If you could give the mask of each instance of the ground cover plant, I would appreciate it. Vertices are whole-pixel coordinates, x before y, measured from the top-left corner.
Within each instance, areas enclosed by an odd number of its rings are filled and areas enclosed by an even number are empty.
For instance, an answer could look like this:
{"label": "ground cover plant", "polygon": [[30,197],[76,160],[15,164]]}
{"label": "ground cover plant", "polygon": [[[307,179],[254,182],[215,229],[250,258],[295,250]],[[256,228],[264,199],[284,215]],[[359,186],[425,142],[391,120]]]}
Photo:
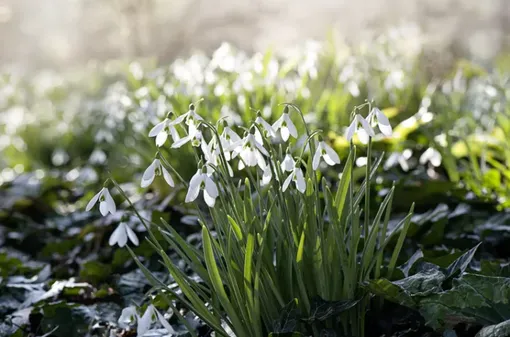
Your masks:
{"label": "ground cover plant", "polygon": [[11,336],[222,336],[509,336],[508,203],[510,109],[509,70],[503,59],[488,69],[461,60],[440,74],[426,74],[420,47],[395,34],[375,41],[371,50],[312,44],[287,56],[270,53],[249,55],[224,44],[211,57],[199,54],[164,67],[145,62],[111,63],[88,70],[62,74],[46,72],[33,76],[4,72],[0,86],[0,166],[0,335]]}

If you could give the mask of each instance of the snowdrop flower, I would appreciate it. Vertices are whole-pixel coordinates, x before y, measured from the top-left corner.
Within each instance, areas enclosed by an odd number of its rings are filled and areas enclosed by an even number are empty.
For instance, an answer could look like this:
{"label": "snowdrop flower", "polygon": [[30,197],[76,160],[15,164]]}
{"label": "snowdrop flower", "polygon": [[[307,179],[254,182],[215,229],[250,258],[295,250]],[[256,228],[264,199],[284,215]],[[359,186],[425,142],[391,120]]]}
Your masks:
{"label": "snowdrop flower", "polygon": [[272,172],[271,167],[270,165],[266,165],[265,169],[263,170],[263,174],[261,182],[262,187],[263,186],[265,186],[269,184],[272,178]]}
{"label": "snowdrop flower", "polygon": [[294,180],[297,189],[302,193],[304,193],[306,189],[306,183],[302,170],[298,167],[295,166],[292,171],[291,173],[285,180],[282,187],[282,191],[285,192],[289,186],[292,180],[293,182]]}
{"label": "snowdrop flower", "polygon": [[290,172],[293,171],[296,164],[294,160],[290,154],[288,153],[287,153],[282,163],[281,162],[281,167],[282,171]]}
{"label": "snowdrop flower", "polygon": [[174,187],[174,182],[170,174],[167,170],[161,163],[160,159],[155,159],[152,163],[145,171],[142,177],[141,185],[142,189],[148,187],[154,180],[155,176],[163,175],[164,179],[170,187]]}
{"label": "snowdrop flower", "polygon": [[191,142],[192,146],[196,147],[200,146],[202,139],[202,134],[197,125],[192,121],[188,124],[188,135],[175,142],[172,146],[172,148],[178,148],[182,147],[185,143]]}
{"label": "snowdrop flower", "polygon": [[278,131],[279,130],[283,140],[286,141],[288,140],[290,135],[291,135],[295,138],[299,137],[298,136],[297,130],[288,113],[284,112],[280,118],[271,126],[275,130],[273,131]]}
{"label": "snowdrop flower", "polygon": [[165,143],[169,135],[171,136],[174,142],[179,141],[180,137],[175,127],[175,121],[171,121],[169,118],[165,118],[163,121],[156,125],[151,129],[149,133],[149,137],[156,137],[156,144],[159,148]]}
{"label": "snowdrop flower", "polygon": [[147,308],[144,314],[141,318],[139,317],[138,321],[137,332],[137,336],[141,337],[149,330],[151,326],[157,319],[160,323],[167,331],[170,334],[175,334],[175,330],[171,326],[166,320],[162,314],[151,304]]}
{"label": "snowdrop flower", "polygon": [[195,112],[195,108],[194,104],[190,104],[189,106],[189,110],[185,113],[179,116],[175,119],[174,124],[179,124],[186,120],[186,124],[188,124],[191,122],[202,121],[203,119],[202,117]]}
{"label": "snowdrop flower", "polygon": [[136,246],[138,246],[139,242],[138,238],[134,232],[125,222],[121,222],[111,235],[109,239],[109,245],[113,247],[116,243],[120,247],[124,247],[127,243],[128,238]]}
{"label": "snowdrop flower", "polygon": [[209,207],[214,207],[216,199],[219,195],[217,187],[215,183],[212,179],[209,174],[205,173],[201,170],[197,170],[196,174],[191,178],[188,191],[185,200],[187,203],[195,200],[198,196],[201,190],[203,190],[204,199],[206,203]]}
{"label": "snowdrop flower", "polygon": [[[268,136],[272,138],[276,137],[276,132],[273,126],[263,119],[259,112],[256,117],[254,124],[258,126],[263,129],[266,137]],[[262,136],[259,131],[256,135],[261,137]],[[262,139],[258,139],[256,140],[260,142],[258,143],[262,143]]]}
{"label": "snowdrop flower", "polygon": [[372,110],[367,117],[367,120],[371,122],[369,123],[374,123],[374,122],[378,125],[379,129],[384,136],[388,137],[392,136],[392,128],[390,123],[388,119],[385,115],[381,110],[377,108],[373,108]]}
{"label": "snowdrop flower", "polygon": [[106,187],[103,187],[89,202],[86,207],[86,211],[90,211],[97,202],[99,200],[100,203],[99,208],[102,215],[105,216],[109,213],[114,214],[116,211],[116,206],[114,201],[109,191]]}
{"label": "snowdrop flower", "polygon": [[375,135],[374,131],[370,125],[367,120],[357,113],[349,126],[346,132],[346,138],[348,142],[350,142],[355,133],[358,131],[360,124],[362,128],[369,136],[374,137]]}
{"label": "snowdrop flower", "polygon": [[220,141],[224,151],[225,157],[227,161],[231,160],[231,156],[230,151],[226,150],[231,148],[234,144],[239,143],[242,141],[240,136],[229,127],[225,126],[221,135],[220,136]]}
{"label": "snowdrop flower", "polygon": [[[217,167],[220,161],[220,152],[221,150],[219,146],[216,146],[216,138],[213,138],[207,145],[206,142],[202,142],[201,147],[203,153],[206,160],[206,164],[211,164],[207,166],[207,174],[211,174],[215,171],[210,165]],[[232,168],[228,162],[227,155],[230,159],[230,154],[225,151],[225,160],[227,160],[227,167],[230,177],[233,177],[234,174]]]}
{"label": "snowdrop flower", "polygon": [[323,158],[326,163],[331,166],[335,165],[340,163],[340,159],[338,155],[328,144],[323,141],[320,141],[318,146],[315,152],[312,163],[312,167],[315,171],[319,166],[321,157],[322,158]]}
{"label": "snowdrop flower", "polygon": [[232,152],[232,158],[234,158],[239,154],[242,160],[239,163],[238,169],[242,170],[245,166],[252,167],[258,165],[261,169],[265,169],[266,165],[265,160],[263,156],[268,156],[269,154],[265,148],[256,140],[254,135],[250,133],[243,139],[241,143],[234,144]]}
{"label": "snowdrop flower", "polygon": [[136,309],[133,305],[128,307],[124,308],[121,313],[121,315],[118,320],[118,323],[121,328],[125,328],[132,324],[136,321],[136,319],[138,316]]}
{"label": "snowdrop flower", "polygon": [[441,155],[438,151],[431,147],[430,147],[420,156],[419,161],[419,163],[423,165],[428,162],[430,162],[434,167],[438,167],[441,165],[442,157]]}
{"label": "snowdrop flower", "polygon": [[403,171],[407,172],[409,170],[409,166],[408,161],[411,158],[412,154],[412,150],[410,149],[405,149],[402,153],[398,152],[394,152],[390,154],[383,167],[386,171],[387,170],[394,166],[398,163],[401,167]]}

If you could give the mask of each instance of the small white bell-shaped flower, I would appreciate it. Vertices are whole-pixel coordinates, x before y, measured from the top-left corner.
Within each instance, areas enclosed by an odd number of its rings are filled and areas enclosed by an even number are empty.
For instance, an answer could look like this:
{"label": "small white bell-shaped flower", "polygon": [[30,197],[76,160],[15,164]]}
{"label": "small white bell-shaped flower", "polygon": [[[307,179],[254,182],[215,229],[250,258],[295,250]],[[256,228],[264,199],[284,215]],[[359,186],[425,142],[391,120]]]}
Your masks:
{"label": "small white bell-shaped flower", "polygon": [[175,121],[171,121],[168,117],[161,122],[156,125],[151,129],[149,133],[149,137],[156,137],[156,144],[159,148],[165,143],[169,134],[174,142],[178,141],[180,138],[179,134],[175,127]]}
{"label": "small white bell-shaped flower", "polygon": [[170,174],[167,170],[161,163],[160,159],[154,159],[150,166],[146,169],[142,177],[141,186],[143,188],[147,187],[153,182],[155,177],[158,176],[163,175],[164,179],[170,187],[174,187],[175,184]]}
{"label": "small white bell-shaped flower", "polygon": [[280,131],[281,136],[284,141],[288,140],[290,135],[292,135],[292,137],[296,138],[298,137],[298,133],[296,128],[289,115],[286,111],[288,110],[286,109],[279,119],[272,125],[272,128],[276,131]]}
{"label": "small white bell-shaped flower", "polygon": [[188,135],[175,142],[172,146],[172,148],[178,148],[182,147],[185,143],[191,142],[192,146],[196,147],[200,146],[200,145],[202,141],[202,133],[197,126],[194,121],[190,121],[188,124]]}
{"label": "small white bell-shaped flower", "polygon": [[233,145],[242,141],[240,136],[228,126],[224,126],[223,132],[220,136],[220,141],[224,152],[225,158],[228,161],[232,160],[231,159],[231,154],[229,150],[228,149],[232,148]]}
{"label": "small white bell-shaped flower", "polygon": [[296,164],[290,153],[287,153],[282,163],[281,162],[281,167],[282,171],[290,172],[294,170]]}
{"label": "small white bell-shaped flower", "polygon": [[392,136],[392,128],[390,123],[388,119],[384,113],[379,109],[374,107],[367,117],[367,121],[370,123],[376,123],[379,128],[379,129],[384,136],[388,137]]}
{"label": "small white bell-shaped flower", "polygon": [[[256,118],[254,124],[258,126],[264,131],[264,135],[267,137],[271,137],[272,138],[276,137],[276,132],[272,125],[263,119],[259,112]],[[263,144],[262,137],[262,136],[259,130],[257,129],[255,136],[256,137],[258,142],[262,144]]]}
{"label": "small white bell-shaped flower", "polygon": [[312,165],[313,170],[316,170],[319,166],[321,158],[325,161],[327,165],[333,166],[340,163],[340,159],[338,155],[328,144],[321,140],[318,145],[313,158]]}
{"label": "small white bell-shaped flower", "polygon": [[212,179],[210,175],[206,173],[199,169],[196,173],[191,179],[189,185],[188,191],[184,202],[189,202],[193,201],[198,197],[199,193],[203,190],[203,194],[206,204],[210,207],[214,207],[216,199],[219,194],[216,184]]}
{"label": "small white bell-shaped flower", "polygon": [[109,213],[114,214],[116,211],[116,206],[114,201],[107,187],[103,187],[89,202],[86,207],[86,211],[90,211],[97,202],[99,200],[100,203],[99,208],[102,215],[105,216]]}
{"label": "small white bell-shaped flower", "polygon": [[241,142],[233,145],[232,158],[234,158],[239,154],[242,160],[239,162],[238,169],[242,170],[245,166],[252,167],[258,165],[261,169],[265,169],[266,165],[265,160],[263,156],[268,156],[269,154],[265,148],[256,140],[253,134],[249,133]]}
{"label": "small white bell-shaped flower", "polygon": [[292,180],[295,184],[298,191],[302,193],[305,193],[306,189],[306,182],[302,171],[300,167],[295,166],[292,171],[289,175],[285,180],[282,186],[282,191],[285,192],[289,186]]}
{"label": "small white bell-shaped flower", "polygon": [[423,153],[419,159],[419,163],[423,165],[429,161],[431,165],[435,167],[439,167],[441,165],[442,157],[439,151],[431,147],[430,147],[425,151]]}
{"label": "small white bell-shaped flower", "polygon": [[261,183],[261,185],[264,186],[268,185],[271,182],[272,178],[272,172],[271,167],[270,165],[266,165],[265,169],[264,167]]}
{"label": "small white bell-shaped flower", "polygon": [[122,310],[121,314],[118,320],[118,324],[120,328],[125,328],[135,323],[136,319],[137,319],[138,315],[136,308],[133,306],[128,306]]}
{"label": "small white bell-shaped flower", "polygon": [[370,125],[367,120],[357,113],[349,126],[346,132],[346,139],[350,142],[355,133],[359,131],[359,129],[360,124],[362,128],[370,137],[374,137],[375,135],[373,128]]}
{"label": "small white bell-shaped flower", "polygon": [[[215,137],[207,144],[206,142],[202,142],[201,147],[207,166],[207,173],[211,174],[215,171],[210,165],[217,167],[221,160],[220,154],[221,150],[217,143]],[[234,173],[231,166],[228,162],[227,155],[230,157],[229,153],[225,152],[225,158],[227,166],[228,174],[229,172],[230,177],[233,177]]]}
{"label": "small white bell-shaped flower", "polygon": [[138,238],[133,230],[123,221],[122,221],[114,231],[111,235],[109,239],[109,245],[113,247],[116,243],[119,247],[123,247],[127,244],[128,238],[135,246],[139,246],[139,242]]}
{"label": "small white bell-shaped flower", "polygon": [[191,122],[203,121],[203,118],[195,112],[195,107],[194,103],[189,105],[189,110],[185,113],[177,117],[173,123],[175,124],[179,124],[183,122],[185,120],[187,125]]}

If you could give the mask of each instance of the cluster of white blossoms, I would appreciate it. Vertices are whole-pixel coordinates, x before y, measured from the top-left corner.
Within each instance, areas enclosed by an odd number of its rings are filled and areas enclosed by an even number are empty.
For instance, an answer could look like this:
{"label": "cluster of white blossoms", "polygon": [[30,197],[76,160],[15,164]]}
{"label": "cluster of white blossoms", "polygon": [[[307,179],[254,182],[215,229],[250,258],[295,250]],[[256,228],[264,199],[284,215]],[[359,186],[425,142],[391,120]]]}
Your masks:
{"label": "cluster of white blossoms", "polygon": [[[284,158],[280,163],[266,147],[274,143],[288,142],[291,137],[297,139],[298,131],[290,116],[288,106],[274,124],[268,123],[259,113],[251,126],[243,131],[242,137],[233,130],[225,121],[221,121],[222,131],[221,133],[194,111],[195,107],[192,103],[187,112],[179,116],[169,113],[165,119],[150,130],[149,137],[155,137],[156,147],[162,147],[170,138],[172,142],[171,148],[175,149],[189,143],[199,151],[202,159],[196,172],[189,182],[185,202],[194,202],[202,193],[205,203],[210,207],[214,207],[220,191],[215,178],[215,172],[221,171],[220,167],[225,168],[231,178],[235,175],[230,162],[237,159],[237,169],[256,168],[261,171],[260,185],[266,186],[274,179],[279,182],[283,178],[283,182],[280,187],[283,192],[287,191],[293,181],[298,192],[305,193],[306,181],[301,157],[293,157],[288,146]],[[382,134],[387,137],[392,135],[392,128],[388,119],[380,109],[374,107],[366,118],[356,114],[346,132],[346,139],[351,142],[354,134],[362,132],[369,137],[375,137],[375,132],[373,126],[377,125]],[[145,188],[152,184],[157,176],[161,176],[170,187],[175,187],[174,179],[165,165],[168,164],[158,152],[155,159],[143,173],[140,187]],[[330,166],[340,164],[340,158],[333,148],[320,137],[316,147],[312,154],[312,169],[317,170],[322,162]],[[87,212],[99,201],[102,216],[116,212],[115,203],[107,187],[103,187],[89,202],[86,208]],[[109,243],[123,247],[129,239],[133,244],[138,245],[138,239],[133,231],[125,222],[121,222],[110,238]],[[203,133],[208,127],[211,131],[212,138],[207,143]],[[281,172],[274,171],[278,164]],[[282,178],[279,173],[287,176]],[[303,146],[308,147],[308,143]]]}

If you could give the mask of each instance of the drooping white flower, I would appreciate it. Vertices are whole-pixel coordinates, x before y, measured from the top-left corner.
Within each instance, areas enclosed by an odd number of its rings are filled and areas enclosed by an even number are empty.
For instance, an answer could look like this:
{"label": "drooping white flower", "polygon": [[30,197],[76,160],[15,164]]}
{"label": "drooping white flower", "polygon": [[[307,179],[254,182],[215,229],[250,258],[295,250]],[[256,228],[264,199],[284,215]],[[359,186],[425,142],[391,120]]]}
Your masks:
{"label": "drooping white flower", "polygon": [[225,157],[227,161],[231,160],[231,154],[229,149],[231,149],[234,144],[242,142],[241,141],[241,137],[229,127],[225,126],[221,135],[220,136],[220,141],[224,151]]}
{"label": "drooping white flower", "polygon": [[172,148],[179,148],[183,146],[185,144],[189,142],[195,147],[196,147],[200,146],[202,139],[202,133],[198,128],[195,122],[191,121],[188,125],[188,135],[175,142],[172,146]]}
{"label": "drooping white flower", "polygon": [[[215,171],[210,165],[217,167],[221,160],[221,148],[217,145],[216,138],[214,138],[207,144],[206,142],[202,142],[201,147],[207,166],[207,173],[211,174]],[[228,162],[227,155],[230,157],[229,153],[225,152],[225,158],[227,166],[228,173],[232,178],[234,174],[231,166]]]}
{"label": "drooping white flower", "polygon": [[147,308],[145,312],[142,317],[138,317],[137,334],[138,337],[142,336],[149,330],[151,326],[155,321],[155,311],[156,311],[155,307],[151,304]]}
{"label": "drooping white flower", "polygon": [[312,163],[312,167],[315,171],[319,166],[321,158],[329,165],[332,166],[340,163],[340,159],[338,155],[328,144],[323,141],[320,141],[318,146],[315,152]]}
{"label": "drooping white flower", "polygon": [[403,171],[407,172],[410,169],[408,161],[412,156],[412,150],[410,149],[405,149],[404,151],[400,152],[394,152],[389,155],[388,158],[383,166],[384,170],[387,170],[394,166],[398,163],[401,167]]}
{"label": "drooping white flower", "polygon": [[261,182],[262,187],[263,186],[265,186],[269,184],[272,178],[272,172],[271,167],[270,165],[266,165],[265,170],[264,168]]}
{"label": "drooping white flower", "polygon": [[202,189],[205,202],[209,207],[213,207],[218,196],[219,195],[217,187],[211,176],[201,170],[197,170],[196,174],[192,177],[189,184],[189,188],[184,202],[190,202],[195,200],[198,196]]}
{"label": "drooping white flower", "polygon": [[189,106],[189,110],[185,113],[179,116],[175,119],[173,123],[175,124],[179,124],[183,122],[184,121],[186,121],[186,125],[192,122],[202,121],[203,119],[202,117],[195,112],[195,108],[194,104],[190,104]]}
{"label": "drooping white flower", "polygon": [[419,159],[419,163],[423,165],[428,162],[430,162],[434,167],[438,167],[441,165],[442,157],[439,151],[438,151],[431,147],[430,147],[425,151],[423,153]]}
{"label": "drooping white flower", "polygon": [[133,306],[128,306],[122,310],[121,315],[118,320],[118,324],[120,328],[125,328],[133,324],[136,320],[138,316],[136,308]]}
{"label": "drooping white flower", "polygon": [[163,175],[164,179],[170,187],[174,187],[174,183],[173,179],[170,174],[167,170],[161,163],[160,159],[154,159],[150,166],[146,169],[142,177],[141,186],[143,188],[148,187],[154,180],[155,176]]}
{"label": "drooping white flower", "polygon": [[306,183],[302,170],[298,167],[294,167],[292,171],[289,175],[285,180],[282,186],[282,191],[285,192],[289,186],[292,180],[294,182],[296,186],[296,187],[301,193],[305,193],[306,189]]}
{"label": "drooping white flower", "polygon": [[384,136],[388,137],[392,136],[392,128],[390,123],[388,119],[384,113],[379,109],[374,107],[367,117],[367,121],[371,123],[376,123],[379,128],[379,129]]}
{"label": "drooping white flower", "polygon": [[97,202],[99,200],[100,203],[99,208],[102,215],[105,216],[109,213],[114,214],[116,211],[116,206],[114,201],[109,191],[106,187],[103,187],[89,202],[86,207],[86,211],[90,211]]}
{"label": "drooping white flower", "polygon": [[[261,115],[259,114],[255,120],[254,124],[260,127],[264,132],[266,137],[270,137],[272,138],[276,137],[276,132],[272,125],[263,119]],[[259,141],[259,143],[263,144],[262,137],[263,136],[259,133],[261,132],[256,132],[257,141]],[[260,139],[257,138],[261,137],[260,138]]]}
{"label": "drooping white flower", "polygon": [[120,247],[124,247],[127,243],[128,238],[136,246],[138,246],[139,242],[138,238],[134,232],[125,222],[121,222],[111,235],[109,239],[109,245],[113,247],[116,243]]}
{"label": "drooping white flower", "polygon": [[289,114],[284,112],[280,118],[272,125],[272,127],[275,131],[279,130],[283,140],[286,141],[288,140],[290,135],[292,135],[292,137],[297,138],[298,136],[297,130],[294,124],[290,118]]}
{"label": "drooping white flower", "polygon": [[159,311],[155,310],[157,317],[161,325],[166,329],[169,334],[175,334],[176,332],[164,317]]}
{"label": "drooping white flower", "polygon": [[238,169],[242,170],[245,166],[252,167],[258,165],[261,169],[265,169],[266,165],[265,160],[263,156],[268,156],[269,154],[265,148],[256,140],[254,135],[250,133],[240,142],[233,145],[232,158],[234,158],[239,154],[242,160],[239,163]]}
{"label": "drooping white flower", "polygon": [[156,137],[156,144],[159,148],[165,143],[169,135],[171,136],[174,142],[179,141],[180,137],[175,127],[175,121],[171,121],[169,118],[165,118],[164,120],[156,125],[151,129],[149,133],[149,137]]}
{"label": "drooping white flower", "polygon": [[356,114],[353,120],[349,126],[346,132],[346,139],[350,142],[355,133],[359,131],[359,127],[361,124],[362,129],[371,137],[372,137],[376,136],[372,128],[366,119],[361,116],[362,115]]}
{"label": "drooping white flower", "polygon": [[281,164],[281,169],[284,171],[289,172],[293,171],[296,164],[294,160],[290,154],[288,153],[287,153],[282,163]]}

